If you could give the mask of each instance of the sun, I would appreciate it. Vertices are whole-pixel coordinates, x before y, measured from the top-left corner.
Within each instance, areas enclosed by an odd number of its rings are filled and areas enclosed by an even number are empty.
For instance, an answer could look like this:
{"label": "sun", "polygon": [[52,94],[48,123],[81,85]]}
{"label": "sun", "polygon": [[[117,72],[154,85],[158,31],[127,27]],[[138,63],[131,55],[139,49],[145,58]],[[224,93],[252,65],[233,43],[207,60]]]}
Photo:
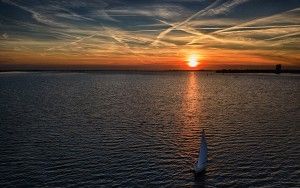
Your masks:
{"label": "sun", "polygon": [[187,63],[189,67],[194,68],[198,66],[199,64],[198,55],[193,53],[194,54],[189,55],[188,59],[188,63]]}

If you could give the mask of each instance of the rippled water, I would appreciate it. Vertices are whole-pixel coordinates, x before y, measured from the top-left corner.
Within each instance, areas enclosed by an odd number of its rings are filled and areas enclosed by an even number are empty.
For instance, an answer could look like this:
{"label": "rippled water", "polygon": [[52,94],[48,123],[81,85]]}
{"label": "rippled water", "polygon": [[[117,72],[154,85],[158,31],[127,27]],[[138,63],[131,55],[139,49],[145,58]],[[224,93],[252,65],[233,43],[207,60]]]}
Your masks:
{"label": "rippled water", "polygon": [[[64,187],[75,186],[166,186],[178,187],[204,185],[208,187],[236,186],[241,187],[253,186],[272,187],[300,187],[300,77],[295,75],[233,74],[212,74],[192,72],[108,72],[86,73],[39,73],[0,73],[0,80],[0,186],[60,186]],[[199,178],[195,178],[192,169],[197,156],[200,132],[203,127],[206,131],[209,153],[209,163],[205,174]]]}

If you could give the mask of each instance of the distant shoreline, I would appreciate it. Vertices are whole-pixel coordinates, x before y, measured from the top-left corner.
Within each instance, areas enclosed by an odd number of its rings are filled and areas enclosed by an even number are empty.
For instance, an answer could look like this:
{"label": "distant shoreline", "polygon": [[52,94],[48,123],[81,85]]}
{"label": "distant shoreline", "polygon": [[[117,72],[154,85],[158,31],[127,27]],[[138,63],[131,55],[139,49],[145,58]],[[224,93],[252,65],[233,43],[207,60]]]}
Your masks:
{"label": "distant shoreline", "polygon": [[[2,72],[56,72],[71,73],[75,73],[94,72],[204,72],[225,73],[264,73],[275,74],[275,70],[267,69],[263,70],[253,69],[231,69],[211,70],[120,70],[114,69],[116,70],[112,70],[106,69],[108,70],[103,69],[99,70],[95,69],[96,70],[88,69],[80,69],[76,70],[69,69],[71,70],[63,69],[59,69],[55,70],[49,69],[30,69],[26,70],[20,69],[22,70],[15,69],[17,70],[0,70],[0,74]],[[283,73],[300,74],[300,69],[290,69],[286,70],[281,70],[281,73]]]}
{"label": "distant shoreline", "polygon": [[[271,73],[276,74],[276,71],[274,70],[265,70],[249,69],[223,69],[221,70],[217,70],[214,72],[219,73]],[[300,74],[300,70],[294,69],[296,70],[281,70],[280,74],[281,73],[285,73]]]}

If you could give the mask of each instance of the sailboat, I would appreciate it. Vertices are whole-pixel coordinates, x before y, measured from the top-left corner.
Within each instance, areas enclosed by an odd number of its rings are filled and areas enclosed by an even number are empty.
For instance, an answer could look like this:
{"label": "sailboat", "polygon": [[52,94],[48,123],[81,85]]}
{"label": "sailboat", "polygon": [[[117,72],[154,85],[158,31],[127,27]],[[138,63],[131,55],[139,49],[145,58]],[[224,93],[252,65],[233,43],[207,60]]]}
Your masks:
{"label": "sailboat", "polygon": [[204,129],[202,130],[201,141],[200,146],[198,159],[195,165],[194,170],[196,174],[200,173],[204,171],[207,165],[207,143],[206,141]]}

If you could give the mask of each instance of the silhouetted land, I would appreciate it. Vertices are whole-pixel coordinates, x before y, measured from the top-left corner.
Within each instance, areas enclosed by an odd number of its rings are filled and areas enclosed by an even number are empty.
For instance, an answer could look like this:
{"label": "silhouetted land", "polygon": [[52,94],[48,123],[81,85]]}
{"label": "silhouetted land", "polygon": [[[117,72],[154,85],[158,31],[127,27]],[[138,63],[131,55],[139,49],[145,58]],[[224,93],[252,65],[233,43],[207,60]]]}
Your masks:
{"label": "silhouetted land", "polygon": [[[244,69],[246,70],[240,69],[242,70],[236,69],[223,69],[221,70],[217,70],[214,72],[219,73],[274,73],[278,74],[279,73],[275,70],[266,70],[250,69]],[[300,70],[281,70],[280,73],[285,73],[300,74]]]}
{"label": "silhouetted land", "polygon": [[282,69],[282,65],[280,64],[276,64],[275,67],[275,69],[271,70],[273,69],[227,69],[217,70],[216,73],[273,73],[277,74],[284,73],[289,73],[298,74],[300,73],[300,69]]}

